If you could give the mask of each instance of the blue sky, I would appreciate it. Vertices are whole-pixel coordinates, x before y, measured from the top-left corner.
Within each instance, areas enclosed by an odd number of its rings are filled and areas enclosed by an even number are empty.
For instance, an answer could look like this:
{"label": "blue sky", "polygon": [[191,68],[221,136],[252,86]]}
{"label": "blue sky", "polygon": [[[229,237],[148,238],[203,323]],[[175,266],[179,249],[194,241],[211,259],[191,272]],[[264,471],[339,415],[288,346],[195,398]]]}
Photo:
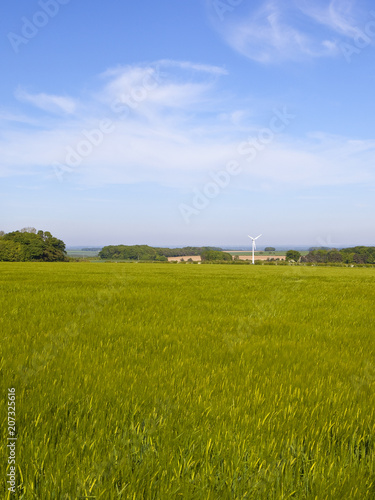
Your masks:
{"label": "blue sky", "polygon": [[264,233],[258,245],[310,245],[339,246],[375,243],[373,216],[375,187],[375,8],[369,0],[316,0],[255,1],[243,0],[196,0],[188,2],[142,0],[135,2],[87,0],[5,0],[0,21],[2,72],[0,83],[0,190],[1,230],[9,231],[29,226],[50,231],[70,245],[140,244],[161,245],[248,245],[247,234]]}

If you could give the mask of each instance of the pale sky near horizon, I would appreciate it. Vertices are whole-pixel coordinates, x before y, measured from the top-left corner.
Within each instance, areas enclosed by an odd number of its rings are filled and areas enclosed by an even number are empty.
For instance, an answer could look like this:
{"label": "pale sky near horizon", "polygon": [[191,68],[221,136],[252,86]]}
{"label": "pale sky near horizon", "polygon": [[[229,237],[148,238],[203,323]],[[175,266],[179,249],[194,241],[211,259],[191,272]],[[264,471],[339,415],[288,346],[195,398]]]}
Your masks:
{"label": "pale sky near horizon", "polygon": [[258,245],[293,245],[324,246],[375,245],[374,225],[375,163],[375,7],[370,0],[293,0],[277,1],[221,0],[106,2],[95,0],[4,0],[0,20],[2,75],[0,82],[0,191],[1,229],[7,232],[29,226],[50,231],[69,245],[148,244],[157,246],[202,245],[249,245],[248,235],[264,234]]}

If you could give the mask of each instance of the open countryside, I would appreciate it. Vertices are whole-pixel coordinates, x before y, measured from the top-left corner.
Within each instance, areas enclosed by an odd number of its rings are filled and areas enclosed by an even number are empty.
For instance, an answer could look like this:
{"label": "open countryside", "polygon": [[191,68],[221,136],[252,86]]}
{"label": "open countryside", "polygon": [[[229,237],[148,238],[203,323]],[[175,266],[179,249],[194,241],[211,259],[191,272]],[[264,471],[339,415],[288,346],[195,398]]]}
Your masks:
{"label": "open countryside", "polygon": [[[265,261],[273,259],[276,260],[285,260],[285,256],[286,252],[263,252],[257,251],[259,252],[255,252],[255,260]],[[239,260],[251,261],[252,257],[251,252],[247,251],[235,251],[227,250],[226,252],[233,256],[233,260],[237,255]],[[186,256],[176,257],[168,257],[168,262],[179,261],[201,261],[201,256],[189,255],[190,256]]]}
{"label": "open countryside", "polygon": [[[13,331],[2,348],[2,372],[13,374],[12,383],[17,391],[18,461],[17,478],[19,494],[26,498],[154,498],[261,499],[298,498],[374,498],[375,386],[373,305],[375,300],[375,274],[372,268],[324,268],[297,266],[205,265],[58,263],[4,263],[0,263],[1,308],[8,313],[1,318],[3,331]],[[1,489],[5,499],[6,488],[4,475]],[[9,381],[2,377],[3,394]],[[2,447],[1,460],[6,461]]]}
{"label": "open countryside", "polygon": [[265,0],[123,1],[19,0],[3,2],[0,26],[2,74],[0,82],[0,420],[0,500],[375,500],[375,98],[375,0]]}

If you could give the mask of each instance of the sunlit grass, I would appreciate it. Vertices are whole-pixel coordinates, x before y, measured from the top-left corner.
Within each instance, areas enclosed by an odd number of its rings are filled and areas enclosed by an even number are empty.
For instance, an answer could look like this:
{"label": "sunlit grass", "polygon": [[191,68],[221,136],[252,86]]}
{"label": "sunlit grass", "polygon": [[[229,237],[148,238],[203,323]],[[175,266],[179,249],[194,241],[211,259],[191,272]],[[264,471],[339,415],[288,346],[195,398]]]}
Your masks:
{"label": "sunlit grass", "polygon": [[[1,358],[2,401],[6,401],[7,388],[14,386],[17,392],[17,429],[18,498],[51,499],[89,497],[107,499],[233,499],[252,498],[371,499],[375,497],[374,441],[375,385],[374,336],[375,269],[288,267],[65,263],[59,264],[0,264],[2,353]],[[2,405],[2,443],[6,443],[6,409]],[[5,472],[1,479],[1,495],[6,498]],[[6,450],[2,447],[1,463],[6,464]]]}

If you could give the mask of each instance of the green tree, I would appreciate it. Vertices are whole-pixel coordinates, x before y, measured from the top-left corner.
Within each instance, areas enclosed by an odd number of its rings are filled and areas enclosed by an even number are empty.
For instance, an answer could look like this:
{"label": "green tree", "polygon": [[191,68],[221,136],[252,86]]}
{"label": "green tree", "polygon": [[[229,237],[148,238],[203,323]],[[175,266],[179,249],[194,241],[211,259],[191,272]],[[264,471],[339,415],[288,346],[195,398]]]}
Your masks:
{"label": "green tree", "polygon": [[151,247],[147,245],[135,245],[131,246],[125,245],[110,245],[102,248],[98,255],[101,259],[112,260],[112,259],[119,260],[149,260],[166,261],[168,257],[180,257],[193,255],[198,257],[203,251],[219,250],[219,248],[211,247],[192,247],[176,248],[172,249],[168,248]]}
{"label": "green tree", "polygon": [[339,263],[343,261],[343,256],[341,252],[335,249],[332,250],[327,253],[327,261],[330,262],[335,263]]}
{"label": "green tree", "polygon": [[229,253],[220,251],[210,250],[209,251],[205,251],[201,253],[201,260],[204,261],[233,261],[232,257]]}
{"label": "green tree", "polygon": [[286,260],[288,261],[292,261],[292,260],[296,262],[300,259],[301,255],[300,252],[299,252],[295,250],[290,250],[286,252]]}
{"label": "green tree", "polygon": [[21,244],[13,241],[9,241],[2,239],[0,242],[0,261],[6,261],[10,262],[19,261],[23,260],[22,255],[22,248]]}
{"label": "green tree", "polygon": [[66,260],[65,243],[61,240],[54,237],[49,232],[43,233],[43,231],[38,232],[33,228],[25,228],[22,230],[5,234],[1,239],[0,252],[0,260],[7,261],[62,261]]}

